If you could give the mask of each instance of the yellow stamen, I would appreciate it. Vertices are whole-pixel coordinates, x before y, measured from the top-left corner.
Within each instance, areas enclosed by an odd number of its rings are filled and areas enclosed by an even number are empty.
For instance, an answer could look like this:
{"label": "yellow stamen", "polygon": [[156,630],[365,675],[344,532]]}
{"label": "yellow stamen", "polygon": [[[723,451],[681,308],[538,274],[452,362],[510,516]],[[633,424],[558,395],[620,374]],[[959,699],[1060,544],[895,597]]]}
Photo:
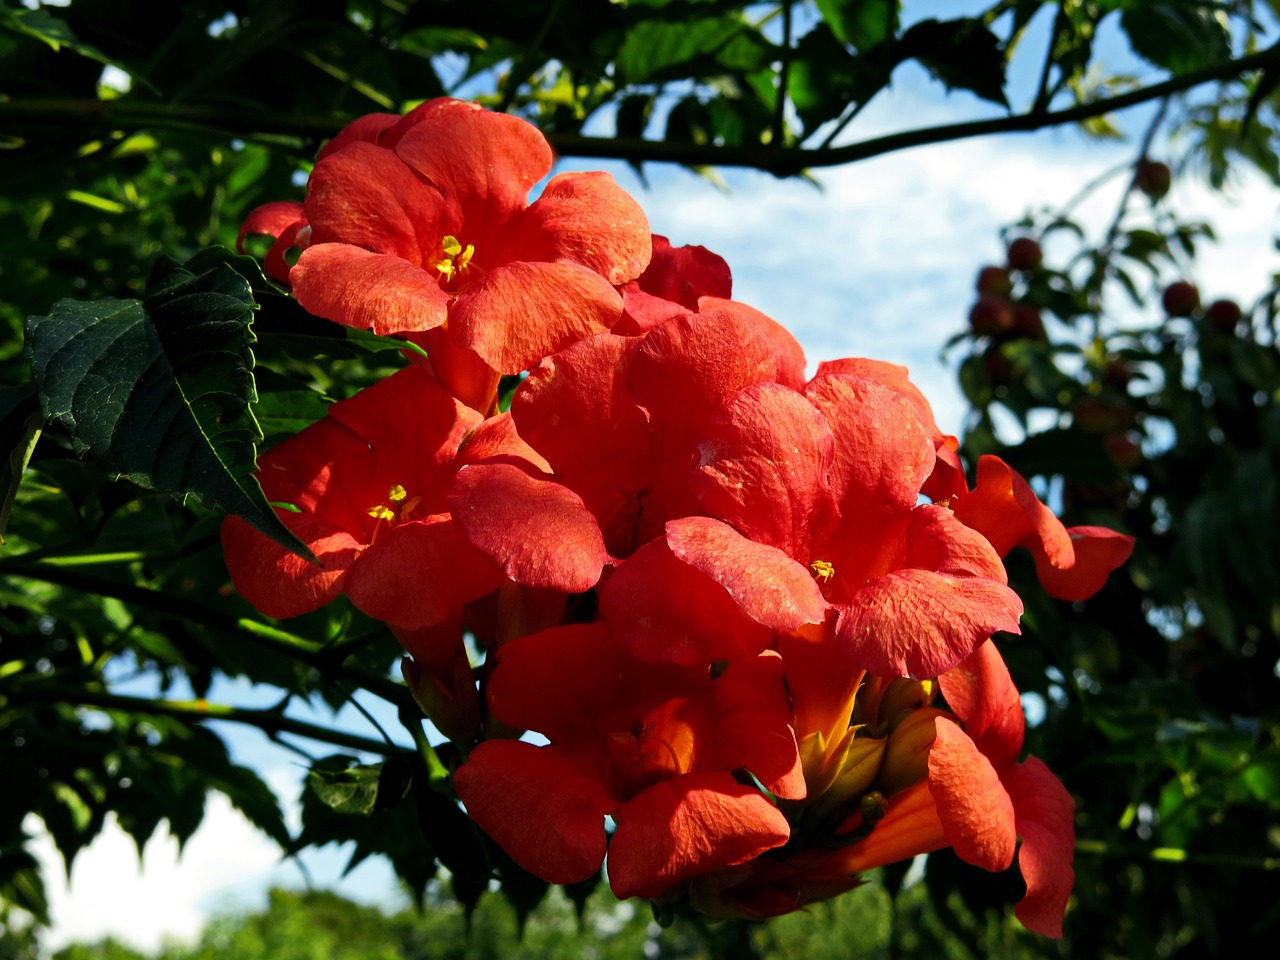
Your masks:
{"label": "yellow stamen", "polygon": [[821,560],[815,560],[810,565],[811,570],[816,580],[821,584],[826,584],[834,577],[834,566],[829,562]]}
{"label": "yellow stamen", "polygon": [[475,251],[473,245],[469,244],[464,248],[457,238],[452,236],[445,236],[441,241],[441,249],[443,256],[439,259],[432,262],[431,266],[439,272],[445,281],[452,281],[459,274],[468,268]]}
{"label": "yellow stamen", "polygon": [[371,508],[367,511],[368,515],[379,521],[387,521],[392,522],[409,519],[412,512],[421,502],[421,496],[416,496],[409,500],[407,490],[401,484],[395,484],[390,489],[386,501]]}

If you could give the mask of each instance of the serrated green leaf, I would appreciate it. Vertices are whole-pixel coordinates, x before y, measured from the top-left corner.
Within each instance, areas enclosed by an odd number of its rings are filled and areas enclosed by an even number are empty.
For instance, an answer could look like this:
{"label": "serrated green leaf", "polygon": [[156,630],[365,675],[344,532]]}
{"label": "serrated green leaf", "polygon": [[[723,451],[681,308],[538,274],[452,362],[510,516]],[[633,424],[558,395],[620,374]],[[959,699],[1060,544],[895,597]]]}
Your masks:
{"label": "serrated green leaf", "polygon": [[78,452],[89,455],[107,471],[150,489],[183,497],[191,495],[206,506],[239,514],[256,529],[304,557],[312,556],[269,507],[254,474],[257,445],[262,436],[249,405],[255,398],[251,323],[254,307],[251,284],[242,272],[244,260],[219,251],[205,251],[184,265],[162,258],[144,300],[59,301],[49,315],[28,317],[25,348],[45,418],[66,428]]}
{"label": "serrated green leaf", "polygon": [[37,395],[33,385],[0,388],[0,458],[0,511],[0,546],[4,543],[3,537],[18,487],[43,426]]}
{"label": "serrated green leaf", "polygon": [[1211,10],[1174,2],[1150,2],[1135,5],[1125,10],[1121,18],[1122,27],[1128,35],[1134,52],[1155,65],[1176,73],[1185,73],[1217,63],[1231,56],[1230,41],[1227,32]]}

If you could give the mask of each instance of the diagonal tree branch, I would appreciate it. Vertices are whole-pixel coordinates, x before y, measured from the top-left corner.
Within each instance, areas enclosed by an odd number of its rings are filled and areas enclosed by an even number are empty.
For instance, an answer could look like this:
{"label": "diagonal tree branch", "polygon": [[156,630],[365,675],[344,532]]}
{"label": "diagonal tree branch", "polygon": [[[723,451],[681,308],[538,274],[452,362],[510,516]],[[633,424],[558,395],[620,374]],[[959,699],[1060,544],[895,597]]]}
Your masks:
{"label": "diagonal tree branch", "polygon": [[[1016,132],[1028,132],[1074,123],[1190,90],[1198,86],[1266,68],[1280,68],[1280,43],[1263,51],[1228,60],[1131,91],[1054,111],[1035,110],[988,119],[912,129],[840,146],[805,148],[776,145],[728,146],[549,133],[548,138],[559,155],[704,166],[755,168],[786,177],[808,169],[843,165],[921,145]],[[66,128],[127,129],[159,127],[265,139],[296,138],[298,149],[305,149],[309,142],[332,136],[342,126],[341,118],[140,100],[127,97],[114,100],[42,99],[0,100],[0,126],[18,135],[55,126]]]}

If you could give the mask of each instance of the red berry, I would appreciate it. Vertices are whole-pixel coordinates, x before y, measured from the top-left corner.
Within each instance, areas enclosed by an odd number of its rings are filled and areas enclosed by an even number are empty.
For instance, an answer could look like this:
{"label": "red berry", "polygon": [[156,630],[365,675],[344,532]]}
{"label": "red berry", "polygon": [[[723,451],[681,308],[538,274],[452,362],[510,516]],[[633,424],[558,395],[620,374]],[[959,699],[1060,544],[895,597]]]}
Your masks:
{"label": "red berry", "polygon": [[1025,271],[1035,270],[1040,266],[1043,260],[1043,252],[1039,242],[1029,237],[1020,237],[1015,239],[1008,245],[1007,252],[1008,265],[1010,269]]}
{"label": "red berry", "polygon": [[994,266],[984,266],[977,275],[976,288],[979,294],[1001,297],[1008,297],[1012,291],[1012,282],[1008,272],[1005,268]]}
{"label": "red berry", "polygon": [[1092,396],[1085,396],[1076,400],[1072,407],[1073,420],[1076,426],[1089,433],[1106,434],[1124,430],[1131,426],[1134,420],[1133,410],[1122,401]]}
{"label": "red berry", "polygon": [[1134,178],[1135,187],[1154,201],[1160,199],[1166,195],[1170,189],[1172,178],[1170,168],[1161,161],[1142,160],[1136,166]]}
{"label": "red berry", "polygon": [[1108,454],[1117,467],[1123,471],[1132,471],[1140,465],[1143,459],[1143,453],[1139,442],[1129,432],[1113,432],[1104,436],[1103,443]]}
{"label": "red berry", "polygon": [[970,329],[976,336],[992,336],[1008,332],[1013,328],[1013,314],[1007,301],[995,296],[985,295],[979,297],[971,309],[969,316]]}
{"label": "red berry", "polygon": [[1034,305],[1023,303],[1013,305],[1013,330],[1016,335],[1024,339],[1032,341],[1043,341],[1047,339],[1047,335],[1040,309]]}
{"label": "red berry", "polygon": [[1108,384],[1123,390],[1130,383],[1134,375],[1133,371],[1125,361],[1117,357],[1108,358],[1102,370],[1102,379]]}
{"label": "red berry", "polygon": [[1234,332],[1242,316],[1242,311],[1240,307],[1235,301],[1228,299],[1219,299],[1211,303],[1205,310],[1205,317],[1217,328],[1225,332]]}
{"label": "red berry", "polygon": [[1162,304],[1165,311],[1170,317],[1183,317],[1190,316],[1200,305],[1200,299],[1198,290],[1191,282],[1179,280],[1169,285],[1162,294]]}

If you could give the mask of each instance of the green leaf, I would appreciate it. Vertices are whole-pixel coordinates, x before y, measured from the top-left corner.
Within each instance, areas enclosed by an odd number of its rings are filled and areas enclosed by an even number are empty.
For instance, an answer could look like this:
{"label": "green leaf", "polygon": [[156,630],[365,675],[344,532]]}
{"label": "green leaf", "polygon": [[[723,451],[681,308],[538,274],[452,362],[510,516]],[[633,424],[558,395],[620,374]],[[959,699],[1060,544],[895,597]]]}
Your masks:
{"label": "green leaf", "polygon": [[[392,757],[382,764],[377,776],[378,798],[371,807],[354,815],[341,813],[322,798],[315,788],[318,783],[329,784],[333,776],[351,768],[361,769],[353,756],[336,755],[317,761],[307,778],[312,788],[303,793],[301,807],[303,830],[289,848],[293,853],[307,846],[354,841],[355,847],[347,864],[347,872],[371,856],[385,856],[421,906],[427,883],[436,875],[436,854],[419,826],[417,804],[406,794],[409,783],[417,779],[405,760]],[[470,822],[456,804],[448,804],[457,819],[450,827],[455,831],[470,828]],[[477,862],[486,870],[482,854]],[[366,784],[371,774],[361,775]],[[366,785],[363,792],[366,800],[369,791]]]}
{"label": "green leaf", "polygon": [[3,537],[17,490],[43,425],[43,421],[34,387],[30,385],[0,388],[0,456],[4,456],[0,463],[0,546],[4,542]]}
{"label": "green leaf", "polygon": [[205,251],[183,265],[165,258],[157,264],[144,300],[59,301],[49,315],[28,317],[25,346],[45,418],[62,424],[80,454],[88,454],[109,472],[148,488],[181,497],[191,495],[206,506],[237,513],[258,530],[302,556],[312,556],[269,507],[253,472],[261,431],[248,405],[256,399],[251,348],[254,302],[243,259],[221,251]]}
{"label": "green leaf", "polygon": [[824,20],[835,36],[842,42],[862,51],[892,38],[898,29],[900,0],[815,0]]}
{"label": "green leaf", "polygon": [[307,777],[308,786],[325,805],[338,813],[351,814],[369,814],[395,806],[404,796],[408,787],[408,781],[404,774],[402,763],[389,762],[372,765],[345,765],[350,759],[345,757],[332,757],[313,766]]}
{"label": "green leaf", "polygon": [[38,923],[47,925],[49,921],[48,905],[39,864],[27,850],[20,848],[0,848],[0,903],[11,903],[30,913]]}
{"label": "green leaf", "polygon": [[1229,34],[1210,9],[1174,2],[1151,2],[1134,5],[1123,12],[1121,22],[1135,53],[1154,64],[1175,73],[1183,73],[1206,67],[1231,57]]}
{"label": "green leaf", "polygon": [[979,20],[970,17],[949,21],[924,20],[914,25],[903,35],[898,52],[901,60],[916,59],[950,89],[969,90],[982,98],[1003,106],[1008,106],[1003,90],[1005,79],[1005,57],[997,37]]}
{"label": "green leaf", "polygon": [[693,60],[714,55],[732,39],[748,29],[740,19],[731,16],[668,22],[645,19],[629,30],[615,60],[618,79],[621,84],[639,83],[661,77]]}
{"label": "green leaf", "polygon": [[65,47],[81,55],[105,64],[120,66],[93,46],[80,42],[65,22],[52,14],[45,7],[35,9],[0,9],[0,28],[38,40],[44,43],[56,52]]}

